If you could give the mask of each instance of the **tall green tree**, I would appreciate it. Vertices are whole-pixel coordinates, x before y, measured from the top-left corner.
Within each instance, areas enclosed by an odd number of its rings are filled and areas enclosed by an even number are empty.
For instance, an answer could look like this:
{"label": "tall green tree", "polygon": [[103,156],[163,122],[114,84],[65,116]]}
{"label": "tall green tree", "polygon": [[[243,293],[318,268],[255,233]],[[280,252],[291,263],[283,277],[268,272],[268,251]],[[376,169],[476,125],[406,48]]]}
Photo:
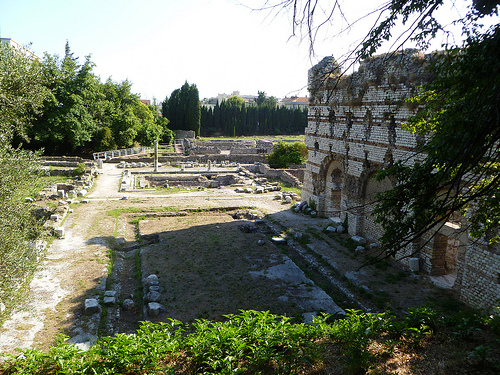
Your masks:
{"label": "tall green tree", "polygon": [[164,118],[168,118],[170,122],[170,128],[176,130],[191,130],[195,131],[196,135],[200,135],[201,113],[201,109],[198,90],[195,84],[191,85],[186,81],[181,88],[174,90],[171,94],[169,99],[168,96],[162,104],[162,114]]}
{"label": "tall green tree", "polygon": [[275,108],[278,104],[278,100],[273,96],[269,97],[267,97],[265,92],[263,91],[258,91],[258,95],[255,101],[257,105],[257,106],[261,107],[262,106],[266,106],[271,108]]}
{"label": "tall green tree", "polygon": [[83,64],[79,65],[78,58],[73,57],[68,43],[66,43],[64,57],[60,60],[58,56],[45,55],[43,66],[47,86],[50,91],[50,97],[46,98],[43,112],[34,123],[32,130],[31,137],[34,147],[45,146],[45,152],[51,154],[74,152],[77,147],[81,147],[91,140],[97,129],[93,113],[95,104],[98,98],[99,90],[99,80],[92,72],[94,64],[90,60],[90,56],[86,57]]}
{"label": "tall green tree", "polygon": [[31,214],[31,205],[25,201],[25,197],[34,193],[33,189],[37,184],[40,170],[37,155],[32,152],[12,147],[13,142],[26,140],[32,119],[41,110],[44,98],[49,94],[44,86],[39,61],[9,47],[0,45],[0,326],[11,312],[27,295],[27,289],[36,269],[42,249],[32,246],[42,231],[41,223]]}

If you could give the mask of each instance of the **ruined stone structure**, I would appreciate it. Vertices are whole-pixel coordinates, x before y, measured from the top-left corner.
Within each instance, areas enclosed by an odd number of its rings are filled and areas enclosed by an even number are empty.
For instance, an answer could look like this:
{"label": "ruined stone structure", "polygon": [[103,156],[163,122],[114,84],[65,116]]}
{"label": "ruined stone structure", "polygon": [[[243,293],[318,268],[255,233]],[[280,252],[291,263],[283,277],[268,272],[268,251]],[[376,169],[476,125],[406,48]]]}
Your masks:
{"label": "ruined stone structure", "polygon": [[[330,216],[336,216],[348,221],[348,230],[351,235],[360,235],[375,243],[382,234],[382,228],[376,224],[372,216],[370,203],[376,193],[391,188],[395,182],[388,179],[378,183],[372,176],[379,170],[399,159],[410,165],[426,157],[415,153],[415,147],[425,140],[417,135],[409,133],[400,126],[418,110],[416,106],[404,100],[415,93],[416,86],[432,78],[427,68],[432,57],[413,50],[407,50],[398,53],[378,56],[362,61],[357,72],[347,76],[341,74],[340,67],[332,57],[327,57],[309,71],[309,88],[310,92],[309,119],[305,139],[309,154],[303,185],[302,199],[314,203],[320,213]],[[463,229],[467,223],[456,214],[456,219],[448,223],[432,238],[418,254],[420,270],[431,275],[448,275],[448,280],[454,280],[454,289],[459,293],[461,300],[474,307],[491,310],[500,303],[500,248],[489,246],[484,242],[471,240]],[[410,254],[421,244],[417,243],[402,256]],[[405,258],[402,262],[408,264],[409,260]]]}

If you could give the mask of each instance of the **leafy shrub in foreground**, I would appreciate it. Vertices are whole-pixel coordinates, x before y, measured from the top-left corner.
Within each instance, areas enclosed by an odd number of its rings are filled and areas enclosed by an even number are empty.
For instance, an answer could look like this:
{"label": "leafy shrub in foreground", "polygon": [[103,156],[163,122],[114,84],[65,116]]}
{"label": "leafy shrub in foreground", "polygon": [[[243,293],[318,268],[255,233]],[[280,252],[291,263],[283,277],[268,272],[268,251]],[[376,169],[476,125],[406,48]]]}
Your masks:
{"label": "leafy shrub in foreground", "polygon": [[[430,308],[422,307],[409,310],[407,315],[401,319],[389,312],[379,313],[367,313],[348,309],[345,318],[331,320],[331,315],[323,314],[311,324],[293,324],[291,318],[274,315],[268,312],[242,311],[236,315],[226,315],[224,322],[196,320],[191,326],[172,319],[169,323],[143,322],[136,334],[120,334],[110,337],[103,337],[88,352],[82,352],[75,346],[66,342],[62,335],[47,354],[34,349],[22,350],[18,357],[11,356],[6,362],[0,365],[0,375],[27,374],[202,374],[319,374],[326,364],[327,347],[335,347],[340,354],[333,364],[347,374],[370,372],[393,354],[396,346],[408,350],[421,349],[421,341],[431,336],[438,329],[446,329],[446,322]],[[485,344],[477,346],[468,358],[484,368],[497,368],[498,364],[494,359],[493,347]],[[483,317],[484,328],[494,323],[494,317]],[[456,337],[451,330],[450,335]]]}

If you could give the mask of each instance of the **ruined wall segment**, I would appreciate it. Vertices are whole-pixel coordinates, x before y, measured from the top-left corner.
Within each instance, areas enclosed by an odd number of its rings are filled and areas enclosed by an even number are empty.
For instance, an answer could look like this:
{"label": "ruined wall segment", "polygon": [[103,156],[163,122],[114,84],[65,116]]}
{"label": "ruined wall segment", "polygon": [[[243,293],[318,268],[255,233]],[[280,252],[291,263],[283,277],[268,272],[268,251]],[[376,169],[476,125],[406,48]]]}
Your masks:
{"label": "ruined wall segment", "polygon": [[[350,234],[364,234],[375,239],[380,236],[380,229],[372,224],[368,211],[357,207],[365,204],[365,195],[373,195],[369,190],[380,190],[371,178],[373,173],[396,160],[403,160],[411,165],[418,160],[413,151],[419,141],[416,137],[400,127],[418,108],[405,100],[416,93],[416,87],[431,78],[427,69],[430,57],[415,50],[406,50],[403,52],[378,56],[362,62],[357,72],[347,76],[341,74],[341,68],[332,57],[327,57],[309,71],[309,89],[311,94],[308,125],[306,129],[306,143],[310,155],[304,183],[303,199],[315,201],[319,211],[327,215],[343,215],[348,212]],[[342,174],[343,183],[332,185],[331,173]],[[332,205],[330,197],[338,195],[340,190],[340,203]],[[337,162],[337,168],[330,168],[333,162]],[[368,188],[367,194],[362,193]]]}
{"label": "ruined wall segment", "polygon": [[[349,75],[342,74],[341,68],[333,57],[327,57],[308,71],[310,97],[308,125],[305,131],[305,142],[310,153],[304,174],[302,199],[316,204],[318,210],[321,214],[340,217],[342,221],[347,218],[349,234],[362,236],[375,243],[384,232],[371,215],[373,198],[376,193],[390,189],[396,182],[388,179],[379,182],[372,178],[377,171],[399,160],[408,165],[422,161],[425,155],[416,153],[416,147],[426,141],[421,136],[407,132],[402,125],[418,111],[418,106],[405,100],[416,94],[418,86],[432,79],[429,67],[435,55],[425,55],[417,50],[411,49],[373,57],[362,61],[357,71]],[[500,302],[500,249],[471,241],[464,229],[467,224],[465,220],[457,226],[447,226],[437,229],[439,235],[423,238],[400,253],[400,257],[408,256],[425,244],[423,249],[418,255],[421,270],[431,275],[450,275],[456,280],[454,286],[463,301],[474,307],[490,310]],[[409,262],[405,257],[402,262]]]}

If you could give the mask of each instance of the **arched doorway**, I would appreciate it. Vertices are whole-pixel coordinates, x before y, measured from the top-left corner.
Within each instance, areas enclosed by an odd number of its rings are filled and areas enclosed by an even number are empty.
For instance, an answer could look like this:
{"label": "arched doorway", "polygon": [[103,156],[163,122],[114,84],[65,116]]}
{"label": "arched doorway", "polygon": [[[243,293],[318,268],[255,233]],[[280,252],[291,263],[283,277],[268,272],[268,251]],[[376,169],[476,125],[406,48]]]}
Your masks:
{"label": "arched doorway", "polygon": [[342,195],[342,191],[344,184],[344,176],[343,169],[339,161],[332,161],[328,167],[326,174],[325,183],[325,215],[331,216],[340,217],[341,209]]}

